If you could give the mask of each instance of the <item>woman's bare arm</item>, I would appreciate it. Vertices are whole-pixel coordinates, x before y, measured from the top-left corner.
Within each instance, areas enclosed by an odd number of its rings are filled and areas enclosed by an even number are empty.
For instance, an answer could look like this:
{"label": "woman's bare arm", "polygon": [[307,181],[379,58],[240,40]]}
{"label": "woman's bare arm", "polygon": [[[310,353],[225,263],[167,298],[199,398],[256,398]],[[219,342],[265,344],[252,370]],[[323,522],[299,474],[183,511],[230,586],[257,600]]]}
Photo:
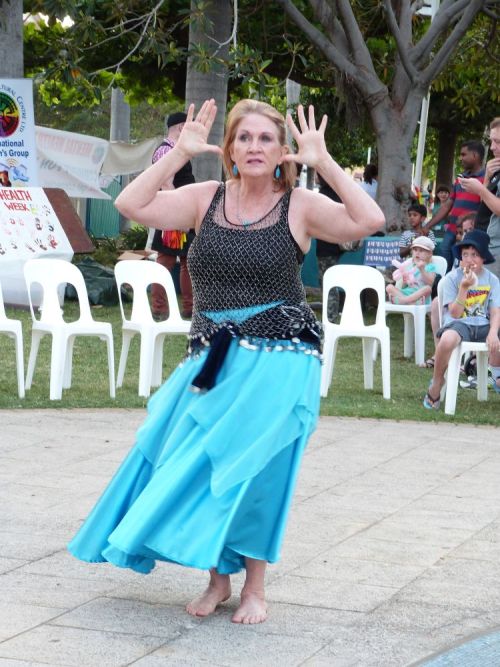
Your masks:
{"label": "woman's bare arm", "polygon": [[302,106],[298,107],[299,130],[288,115],[287,121],[298,148],[297,153],[285,155],[284,160],[306,164],[317,170],[328,184],[334,189],[342,200],[342,204],[336,203],[326,196],[300,188],[294,191],[290,216],[292,232],[301,247],[308,244],[308,238],[313,237],[332,242],[342,242],[359,239],[371,235],[385,224],[385,219],[381,210],[374,200],[347,175],[328,153],[324,140],[324,133],[326,126],[326,115],[317,130],[313,108],[309,106],[309,116],[307,122]]}
{"label": "woman's bare arm", "polygon": [[207,139],[217,111],[214,100],[204,102],[194,121],[194,105],[190,105],[184,127],[174,148],[131,182],[116,199],[115,206],[125,216],[147,226],[163,229],[189,229],[194,227],[206,209],[215,190],[216,182],[209,182],[187,185],[175,190],[161,191],[162,185],[173,177],[193,157],[206,151],[221,154],[220,147],[208,144]]}

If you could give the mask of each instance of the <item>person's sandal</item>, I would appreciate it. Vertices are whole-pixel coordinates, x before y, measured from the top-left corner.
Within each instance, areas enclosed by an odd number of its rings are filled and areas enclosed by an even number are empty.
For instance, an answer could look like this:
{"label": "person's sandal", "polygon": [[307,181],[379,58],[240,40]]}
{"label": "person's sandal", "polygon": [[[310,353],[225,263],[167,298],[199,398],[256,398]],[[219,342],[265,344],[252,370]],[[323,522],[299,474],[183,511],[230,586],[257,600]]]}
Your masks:
{"label": "person's sandal", "polygon": [[440,397],[436,399],[433,398],[428,391],[427,391],[425,396],[423,400],[423,407],[430,410],[432,409],[435,410],[439,410],[441,402]]}
{"label": "person's sandal", "polygon": [[435,364],[435,358],[433,357],[429,357],[424,363],[419,366],[422,368],[428,368],[433,369]]}

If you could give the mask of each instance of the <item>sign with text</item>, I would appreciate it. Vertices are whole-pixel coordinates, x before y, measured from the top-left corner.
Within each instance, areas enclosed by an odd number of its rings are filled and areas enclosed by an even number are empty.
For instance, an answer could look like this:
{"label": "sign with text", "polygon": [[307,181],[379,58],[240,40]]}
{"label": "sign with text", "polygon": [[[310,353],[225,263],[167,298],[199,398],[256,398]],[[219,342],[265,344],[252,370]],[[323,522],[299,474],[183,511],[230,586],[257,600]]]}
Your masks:
{"label": "sign with text", "polygon": [[37,162],[34,119],[32,79],[0,79],[0,187],[30,187],[38,185]]}
{"label": "sign with text", "polygon": [[399,237],[367,237],[364,242],[364,251],[363,264],[368,266],[383,267],[390,267],[393,259],[400,260],[399,249]]}
{"label": "sign with text", "polygon": [[101,190],[99,180],[100,171],[108,149],[108,141],[99,138],[45,127],[36,126],[36,137],[40,182],[44,187],[61,188],[71,197],[85,197],[104,199],[112,199],[109,195]]}
{"label": "sign with text", "polygon": [[28,301],[22,268],[27,259],[47,256],[71,260],[73,255],[73,251],[65,232],[42,188],[8,188],[0,188],[0,280],[5,302],[23,305],[27,305]]}

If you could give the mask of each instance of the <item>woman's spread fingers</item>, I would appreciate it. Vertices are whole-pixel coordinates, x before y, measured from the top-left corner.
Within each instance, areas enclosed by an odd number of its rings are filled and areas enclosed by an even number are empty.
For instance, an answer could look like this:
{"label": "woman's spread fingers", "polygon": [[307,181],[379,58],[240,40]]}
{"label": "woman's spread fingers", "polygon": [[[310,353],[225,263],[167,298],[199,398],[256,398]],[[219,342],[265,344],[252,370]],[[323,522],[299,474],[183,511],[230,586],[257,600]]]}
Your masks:
{"label": "woman's spread fingers", "polygon": [[187,113],[187,122],[191,122],[193,120],[194,114],[194,110],[195,106],[192,102],[189,106]]}
{"label": "woman's spread fingers", "polygon": [[217,113],[217,107],[214,102],[210,108],[209,112],[208,121],[210,126],[210,128],[213,123]]}
{"label": "woman's spread fingers", "polygon": [[327,115],[325,114],[324,114],[321,121],[319,129],[320,132],[324,133],[325,131],[328,119]]}
{"label": "woman's spread fingers", "polygon": [[293,138],[296,140],[299,135],[300,137],[300,134],[290,114],[287,114],[286,121]]}
{"label": "woman's spread fingers", "polygon": [[309,121],[309,129],[314,130],[316,129],[315,116],[314,107],[313,105],[309,105],[308,111]]}
{"label": "woman's spread fingers", "polygon": [[204,125],[205,125],[210,116],[211,110],[215,103],[213,99],[206,100],[202,105],[197,115],[196,120]]}
{"label": "woman's spread fingers", "polygon": [[299,105],[297,109],[297,112],[299,123],[300,128],[302,132],[304,132],[308,130],[307,122],[306,121],[303,106]]}

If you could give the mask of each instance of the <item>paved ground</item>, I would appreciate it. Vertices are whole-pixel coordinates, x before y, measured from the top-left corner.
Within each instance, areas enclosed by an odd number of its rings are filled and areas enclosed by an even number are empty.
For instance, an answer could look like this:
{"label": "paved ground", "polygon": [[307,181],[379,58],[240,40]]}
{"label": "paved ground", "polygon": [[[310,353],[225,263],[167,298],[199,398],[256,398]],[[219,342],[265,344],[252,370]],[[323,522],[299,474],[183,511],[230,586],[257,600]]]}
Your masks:
{"label": "paved ground", "polygon": [[145,577],[108,566],[83,564],[66,555],[65,546],[129,446],[145,412],[120,410],[1,411],[0,472],[0,667],[51,665],[103,667],[109,665],[147,667],[208,665],[213,666],[406,666],[464,639],[500,626],[500,430],[493,428],[330,418],[323,418],[306,454],[281,563],[269,569],[270,620],[261,626],[241,627],[229,623],[235,597],[210,619],[199,620],[186,616],[182,606],[204,584],[205,574],[164,564]]}

